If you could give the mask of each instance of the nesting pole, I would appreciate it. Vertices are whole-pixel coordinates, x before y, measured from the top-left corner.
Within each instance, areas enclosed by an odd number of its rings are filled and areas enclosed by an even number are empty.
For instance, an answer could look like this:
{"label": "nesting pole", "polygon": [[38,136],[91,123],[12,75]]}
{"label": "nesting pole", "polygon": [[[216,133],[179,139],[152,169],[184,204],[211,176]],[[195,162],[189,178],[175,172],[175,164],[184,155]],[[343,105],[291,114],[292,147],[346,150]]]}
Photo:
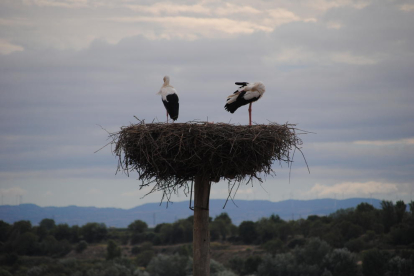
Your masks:
{"label": "nesting pole", "polygon": [[[209,201],[211,182],[217,182],[221,179],[229,182],[229,198],[236,189],[232,189],[243,181],[251,182],[254,178],[262,182],[259,174],[274,175],[272,166],[275,161],[291,164],[292,160],[291,151],[296,149],[300,151],[301,140],[297,135],[295,125],[289,124],[281,125],[277,124],[245,126],[220,123],[212,124],[205,122],[194,122],[170,124],[160,123],[146,124],[143,120],[140,123],[121,128],[120,132],[109,134],[115,148],[113,152],[118,158],[118,169],[128,174],[133,171],[137,171],[142,188],[153,184],[151,192],[163,191],[163,199],[169,200],[171,195],[181,189],[186,193],[190,191],[190,182],[194,187],[193,272],[194,276],[206,276],[210,275]],[[301,134],[307,133],[301,130]]]}
{"label": "nesting pole", "polygon": [[211,185],[209,179],[202,176],[196,176],[194,183],[194,214],[193,237],[193,275],[198,276],[206,276],[210,275],[210,243],[209,220],[209,208],[210,186]]}

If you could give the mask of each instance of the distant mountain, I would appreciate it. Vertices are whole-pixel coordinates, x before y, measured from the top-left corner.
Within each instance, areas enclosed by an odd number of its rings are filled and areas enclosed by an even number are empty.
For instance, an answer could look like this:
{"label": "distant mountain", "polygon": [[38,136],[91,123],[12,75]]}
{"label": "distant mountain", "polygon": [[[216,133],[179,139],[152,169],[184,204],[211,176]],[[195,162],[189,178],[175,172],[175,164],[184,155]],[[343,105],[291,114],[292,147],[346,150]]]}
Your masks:
{"label": "distant mountain", "polygon": [[[71,226],[74,225],[83,225],[89,222],[95,222],[104,223],[109,227],[117,227],[122,228],[126,227],[135,220],[140,220],[144,221],[151,227],[161,223],[170,223],[182,218],[186,218],[194,214],[189,208],[189,201],[169,203],[167,208],[164,202],[160,207],[160,203],[149,203],[129,209],[85,207],[70,206],[66,207],[40,207],[34,204],[8,205],[0,206],[0,219],[8,223],[12,223],[22,220],[29,220],[34,225],[38,225],[41,220],[45,218],[50,218],[55,220],[56,224],[66,223]],[[355,207],[362,202],[366,202],[371,204],[376,208],[380,208],[381,200],[364,198],[352,198],[343,200],[327,199],[303,200],[287,200],[278,202],[274,202],[263,200],[235,200],[234,204],[230,200],[224,209],[225,200],[219,199],[214,199],[210,200],[210,216],[213,218],[223,212],[227,212],[234,224],[238,225],[243,221],[251,220],[255,221],[263,217],[267,217],[273,214],[279,215],[282,219],[286,220],[306,218],[310,215],[318,215],[323,216],[334,212],[339,209],[343,209]]]}

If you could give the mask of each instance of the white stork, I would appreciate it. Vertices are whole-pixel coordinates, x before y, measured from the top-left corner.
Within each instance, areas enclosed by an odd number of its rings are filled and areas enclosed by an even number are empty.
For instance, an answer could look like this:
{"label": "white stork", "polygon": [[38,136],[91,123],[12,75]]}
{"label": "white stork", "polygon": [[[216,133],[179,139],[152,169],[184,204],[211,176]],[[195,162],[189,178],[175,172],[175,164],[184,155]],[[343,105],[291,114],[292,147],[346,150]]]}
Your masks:
{"label": "white stork", "polygon": [[244,105],[249,104],[249,125],[251,125],[251,111],[252,103],[256,101],[262,97],[265,92],[265,85],[261,82],[247,83],[249,82],[236,82],[235,85],[241,85],[239,89],[235,91],[232,95],[228,96],[226,104],[224,108],[229,112],[233,113],[240,107]]}
{"label": "white stork", "polygon": [[179,113],[179,100],[178,96],[174,87],[169,84],[170,79],[169,76],[164,76],[163,81],[164,79],[164,83],[160,90],[157,94],[162,96],[161,97],[162,101],[166,109],[167,115],[167,124],[168,122],[168,114],[170,117],[173,121],[177,120]]}

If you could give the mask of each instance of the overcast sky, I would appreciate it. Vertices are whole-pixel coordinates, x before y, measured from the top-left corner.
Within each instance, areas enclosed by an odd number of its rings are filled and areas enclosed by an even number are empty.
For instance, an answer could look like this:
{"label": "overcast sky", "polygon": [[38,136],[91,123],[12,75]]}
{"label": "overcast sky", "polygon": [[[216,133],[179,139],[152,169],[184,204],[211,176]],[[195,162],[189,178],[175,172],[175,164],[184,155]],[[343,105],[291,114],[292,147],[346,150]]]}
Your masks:
{"label": "overcast sky", "polygon": [[[108,135],[100,126],[112,133],[136,121],[134,115],[149,122],[155,119],[165,121],[165,111],[158,94],[164,75],[169,75],[180,97],[180,123],[196,119],[241,124],[248,124],[247,106],[233,114],[224,111],[225,98],[236,89],[235,81],[262,81],[266,86],[264,97],[253,105],[253,121],[259,124],[289,122],[314,133],[303,136],[303,150],[310,168],[309,175],[302,157],[297,152],[289,181],[289,168],[274,164],[277,177],[268,177],[264,183],[240,187],[235,199],[264,199],[268,200],[365,197],[410,201],[414,188],[414,3],[409,1],[302,0],[298,1],[219,0],[181,1],[125,0],[1,0],[0,5],[0,186],[1,204],[35,203],[41,206],[65,206],[70,205],[130,208],[148,202],[157,202],[162,198],[160,193],[141,198],[148,190],[140,190],[136,175],[115,174],[117,162],[109,147],[93,153],[107,143]],[[227,183],[219,183],[212,186],[211,198],[224,198],[227,193]],[[181,192],[174,201],[189,200]]]}

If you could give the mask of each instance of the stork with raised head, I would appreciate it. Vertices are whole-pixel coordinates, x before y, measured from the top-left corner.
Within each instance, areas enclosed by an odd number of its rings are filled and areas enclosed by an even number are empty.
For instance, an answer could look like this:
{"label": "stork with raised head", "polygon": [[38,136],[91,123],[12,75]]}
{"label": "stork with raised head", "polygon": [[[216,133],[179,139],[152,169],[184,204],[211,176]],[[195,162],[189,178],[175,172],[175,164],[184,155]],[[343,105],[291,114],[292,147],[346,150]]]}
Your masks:
{"label": "stork with raised head", "polygon": [[162,101],[166,109],[167,115],[167,124],[168,122],[168,115],[173,121],[177,120],[179,113],[179,99],[177,93],[177,92],[174,87],[169,84],[170,80],[169,76],[164,76],[163,81],[164,79],[164,83],[160,90],[157,94],[162,96],[161,97]]}
{"label": "stork with raised head", "polygon": [[249,125],[251,125],[251,119],[252,103],[256,101],[262,97],[265,92],[265,85],[261,82],[247,83],[249,82],[236,82],[235,84],[241,87],[231,95],[227,97],[226,103],[224,107],[229,112],[233,113],[241,106],[249,104]]}

